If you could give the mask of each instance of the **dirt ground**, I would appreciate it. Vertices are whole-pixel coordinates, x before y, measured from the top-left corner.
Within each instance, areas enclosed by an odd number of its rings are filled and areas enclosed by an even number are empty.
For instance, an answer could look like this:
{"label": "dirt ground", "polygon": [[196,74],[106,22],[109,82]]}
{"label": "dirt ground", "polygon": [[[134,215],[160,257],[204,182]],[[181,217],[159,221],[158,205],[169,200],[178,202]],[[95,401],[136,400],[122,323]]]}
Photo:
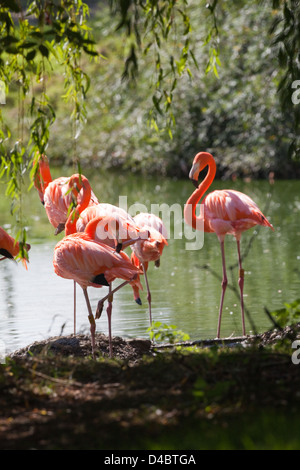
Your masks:
{"label": "dirt ground", "polygon": [[113,338],[114,359],[108,358],[108,338],[97,334],[98,357],[95,361],[91,357],[90,337],[86,335],[58,337],[35,343],[14,353],[0,367],[0,450],[84,450],[237,448],[284,448],[289,447],[300,448],[299,422],[300,410],[300,367],[291,362],[292,342],[300,337],[300,324],[280,330],[274,330],[255,337],[200,342],[188,343],[176,348],[172,345],[154,346],[148,340]]}

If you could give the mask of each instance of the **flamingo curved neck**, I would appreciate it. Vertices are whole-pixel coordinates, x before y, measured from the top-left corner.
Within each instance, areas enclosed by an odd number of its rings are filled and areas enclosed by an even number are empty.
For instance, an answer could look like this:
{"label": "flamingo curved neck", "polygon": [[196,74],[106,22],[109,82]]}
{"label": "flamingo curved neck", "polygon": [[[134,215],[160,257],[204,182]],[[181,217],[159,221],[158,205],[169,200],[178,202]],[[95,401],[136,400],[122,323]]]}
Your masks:
{"label": "flamingo curved neck", "polygon": [[[76,232],[76,224],[79,217],[82,212],[88,207],[91,197],[91,187],[89,182],[87,178],[82,175],[73,175],[69,182],[69,187],[74,195],[77,199],[78,204],[76,208],[72,210],[69,216],[65,226],[65,234],[69,235]],[[82,188],[83,190],[83,195],[79,204],[78,201],[79,193]]]}
{"label": "flamingo curved neck", "polygon": [[[202,211],[200,212],[200,216],[196,216],[196,209],[197,205],[208,189],[212,183],[215,177],[216,171],[216,164],[214,158],[210,155],[208,153],[205,162],[201,168],[202,170],[208,165],[208,170],[207,174],[205,178],[198,187],[192,194],[186,203],[184,210],[184,215],[185,221],[195,229],[199,226],[199,222],[204,220],[204,224],[205,223],[204,212]],[[204,229],[206,232],[205,227],[204,225]]]}
{"label": "flamingo curved neck", "polygon": [[44,193],[48,185],[52,182],[52,178],[51,174],[48,160],[46,156],[42,155],[39,160],[39,173],[41,181],[42,190]]}
{"label": "flamingo curved neck", "polygon": [[42,155],[39,159],[38,164],[35,159],[33,163],[35,167],[36,163],[37,167],[36,172],[34,178],[34,185],[37,190],[38,191],[41,202],[44,203],[44,195],[45,191],[49,184],[50,183],[52,182],[52,178],[49,166],[48,160],[46,156]]}

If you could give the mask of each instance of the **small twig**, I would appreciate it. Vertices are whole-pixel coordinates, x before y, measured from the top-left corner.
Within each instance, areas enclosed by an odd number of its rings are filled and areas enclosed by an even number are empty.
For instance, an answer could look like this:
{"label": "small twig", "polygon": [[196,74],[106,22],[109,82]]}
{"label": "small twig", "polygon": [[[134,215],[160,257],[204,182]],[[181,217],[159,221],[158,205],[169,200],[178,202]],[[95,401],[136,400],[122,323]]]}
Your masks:
{"label": "small twig", "polygon": [[32,368],[29,368],[28,370],[37,376],[46,380],[56,383],[60,385],[69,386],[83,387],[83,384],[75,381],[68,380],[55,378],[38,371]]}
{"label": "small twig", "polygon": [[207,347],[216,345],[237,344],[241,343],[248,340],[252,340],[259,337],[258,335],[245,336],[247,337],[242,336],[236,337],[219,338],[202,340],[187,341],[173,344],[169,343],[154,346],[154,349],[166,349],[174,347],[182,346],[186,347],[193,346],[200,346]]}
{"label": "small twig", "polygon": [[283,331],[283,328],[277,323],[275,319],[271,314],[269,310],[268,311],[267,307],[264,307],[264,310],[271,322],[273,323],[274,327],[275,328],[280,329],[278,330]]}

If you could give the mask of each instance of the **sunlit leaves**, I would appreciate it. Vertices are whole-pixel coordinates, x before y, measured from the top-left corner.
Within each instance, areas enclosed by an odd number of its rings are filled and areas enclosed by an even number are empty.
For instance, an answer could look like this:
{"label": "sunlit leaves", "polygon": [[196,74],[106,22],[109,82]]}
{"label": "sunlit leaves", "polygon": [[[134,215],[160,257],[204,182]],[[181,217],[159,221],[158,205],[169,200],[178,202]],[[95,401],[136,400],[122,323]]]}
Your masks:
{"label": "sunlit leaves", "polygon": [[300,299],[298,299],[290,303],[285,303],[283,307],[272,312],[271,313],[272,316],[280,327],[283,328],[288,325],[294,324],[298,322],[299,322],[300,316]]}
{"label": "sunlit leaves", "polygon": [[173,92],[176,87],[178,78],[185,74],[192,76],[189,61],[194,65],[196,61],[190,46],[190,36],[192,32],[187,0],[148,0],[144,1],[136,0],[116,0],[111,2],[111,6],[114,13],[120,15],[120,21],[117,28],[125,31],[130,48],[126,58],[123,79],[129,79],[136,78],[141,55],[153,55],[155,66],[153,80],[153,93],[152,100],[153,106],[149,112],[149,122],[151,127],[158,130],[165,127],[172,137],[171,128],[174,124],[174,115],[172,110]]}
{"label": "sunlit leaves", "polygon": [[[283,71],[283,74],[279,83],[278,89],[283,109],[290,109],[294,120],[295,133],[298,137],[291,142],[289,153],[292,158],[300,160],[300,140],[299,135],[300,125],[300,106],[295,104],[292,99],[293,89],[293,84],[295,80],[299,79],[300,73],[300,63],[299,59],[300,37],[299,33],[300,27],[300,3],[296,0],[282,1],[282,7],[275,16],[270,32],[274,38],[273,45],[277,50],[278,62]],[[279,8],[279,2],[274,2],[274,7]]]}
{"label": "sunlit leaves", "polygon": [[[0,176],[7,180],[7,195],[12,198],[12,210],[16,214],[19,230],[21,251],[26,245],[22,217],[22,207],[23,175],[31,161],[30,156],[43,153],[47,150],[50,134],[50,129],[56,118],[55,110],[47,93],[47,76],[53,69],[54,64],[63,65],[65,72],[63,80],[65,85],[64,99],[71,104],[70,116],[73,123],[73,128],[77,129],[74,140],[78,135],[78,123],[82,124],[86,118],[84,100],[90,85],[90,79],[80,66],[81,53],[94,57],[98,55],[86,20],[89,12],[88,6],[81,0],[74,2],[63,0],[59,2],[42,2],[35,0],[26,4],[13,1],[1,0],[0,5],[0,78],[7,87],[12,84],[18,87],[18,124],[15,130],[11,130],[4,121],[3,114],[0,114],[1,127],[0,138],[1,153]],[[30,121],[26,133],[24,125],[25,111],[24,104],[26,100],[27,117]]]}
{"label": "sunlit leaves", "polygon": [[174,325],[163,324],[158,321],[152,322],[152,326],[147,329],[151,341],[155,342],[167,342],[171,344],[177,343],[181,341],[186,341],[190,339],[189,335],[180,330]]}

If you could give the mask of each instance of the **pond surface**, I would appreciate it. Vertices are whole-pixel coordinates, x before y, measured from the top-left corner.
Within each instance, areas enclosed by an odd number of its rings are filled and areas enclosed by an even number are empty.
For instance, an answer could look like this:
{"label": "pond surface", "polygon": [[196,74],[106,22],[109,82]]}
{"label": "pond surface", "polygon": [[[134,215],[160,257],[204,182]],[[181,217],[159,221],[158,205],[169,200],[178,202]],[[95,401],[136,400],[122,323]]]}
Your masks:
{"label": "pond surface", "polygon": [[[126,205],[133,215],[139,210],[162,210],[165,218],[168,204],[170,208],[169,245],[164,249],[160,269],[151,264],[148,273],[152,296],[153,320],[172,325],[188,334],[191,339],[203,339],[216,337],[222,270],[219,244],[215,234],[204,234],[204,241],[186,229],[182,219],[183,206],[194,188],[188,180],[154,179],[128,174],[118,175],[89,172],[83,169],[83,173],[88,177],[100,202]],[[271,323],[264,311],[265,306],[270,312],[299,297],[300,271],[299,217],[300,213],[300,181],[277,181],[271,186],[268,181],[232,182],[215,181],[210,190],[230,188],[244,192],[253,198],[274,226],[276,232],[264,227],[251,229],[243,234],[241,245],[244,254],[245,284],[244,289],[247,333],[261,332],[270,327]],[[5,260],[0,263],[0,340],[5,346],[5,352],[9,353],[34,341],[61,334],[73,333],[73,282],[59,278],[53,271],[52,260],[54,246],[64,235],[55,236],[34,188],[24,194],[24,216],[28,229],[28,241],[31,245],[30,260],[27,272],[21,264]],[[127,286],[114,295],[112,324],[114,335],[125,337],[148,337],[149,318],[145,287],[141,295],[143,305],[139,306],[134,302],[131,287]],[[225,244],[228,278],[230,285],[226,292],[221,332],[221,336],[240,335],[241,329],[236,243],[233,237],[227,236]],[[81,289],[77,286],[77,332],[89,332],[89,326],[85,302]],[[0,204],[0,225],[8,230],[14,220],[10,214],[10,200],[5,197],[2,185]],[[98,300],[107,293],[107,288],[88,288],[92,307],[95,311]],[[107,333],[107,319],[104,311],[97,323],[97,331]],[[56,170],[51,172],[53,177],[71,175],[70,171]]]}

